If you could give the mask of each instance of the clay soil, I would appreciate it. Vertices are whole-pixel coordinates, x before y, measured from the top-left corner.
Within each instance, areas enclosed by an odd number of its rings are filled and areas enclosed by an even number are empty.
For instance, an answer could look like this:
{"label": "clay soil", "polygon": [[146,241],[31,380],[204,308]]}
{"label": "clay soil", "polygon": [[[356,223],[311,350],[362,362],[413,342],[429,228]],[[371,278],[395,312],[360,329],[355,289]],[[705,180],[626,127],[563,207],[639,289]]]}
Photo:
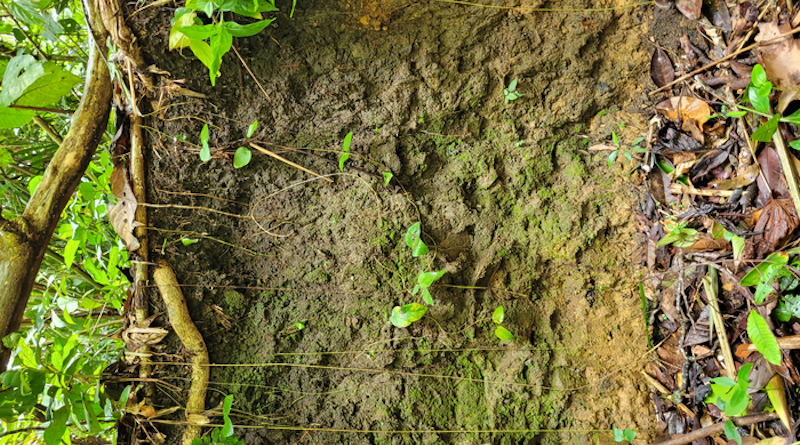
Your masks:
{"label": "clay soil", "polygon": [[[184,206],[150,209],[152,258],[164,257],[174,266],[213,363],[251,365],[213,368],[207,406],[215,407],[226,394],[234,394],[234,419],[239,437],[249,444],[613,443],[611,427],[630,428],[646,439],[653,428],[651,396],[639,373],[649,356],[638,286],[641,277],[635,221],[638,197],[624,154],[610,167],[607,152],[588,151],[590,144],[609,140],[612,130],[627,144],[647,131],[639,112],[646,109],[650,47],[646,37],[654,14],[652,5],[593,12],[534,12],[526,8],[590,8],[624,6],[623,1],[521,1],[523,9],[509,10],[432,1],[310,1],[299,1],[293,19],[285,1],[276,21],[258,36],[233,41],[247,67],[231,51],[213,88],[207,71],[190,53],[166,52],[171,8],[149,8],[129,20],[149,60],[207,98],[176,97],[163,116],[147,118],[150,161],[148,202]],[[423,319],[402,330],[387,322],[393,306],[419,301],[411,292],[420,271],[446,269],[432,290],[434,304]],[[333,181],[327,182],[256,151],[250,165],[236,170],[231,163],[234,150],[252,141]],[[402,236],[418,220],[431,251],[425,259],[413,258]],[[497,339],[491,315],[499,304],[505,308],[504,326],[515,335],[509,342]],[[188,369],[163,365],[156,376],[185,387]],[[209,123],[213,159],[203,164],[198,157],[202,124]],[[340,173],[338,159],[346,133],[353,132],[351,154]],[[516,77],[521,98],[504,104],[503,89]],[[157,398],[160,408],[180,403],[182,395],[165,390]],[[253,139],[246,140],[247,126],[259,120]],[[182,353],[171,334],[172,354]],[[248,72],[248,68],[265,88],[263,93]],[[394,175],[387,187],[381,175]],[[180,239],[200,240],[185,247]],[[175,442],[178,432],[164,428]]]}

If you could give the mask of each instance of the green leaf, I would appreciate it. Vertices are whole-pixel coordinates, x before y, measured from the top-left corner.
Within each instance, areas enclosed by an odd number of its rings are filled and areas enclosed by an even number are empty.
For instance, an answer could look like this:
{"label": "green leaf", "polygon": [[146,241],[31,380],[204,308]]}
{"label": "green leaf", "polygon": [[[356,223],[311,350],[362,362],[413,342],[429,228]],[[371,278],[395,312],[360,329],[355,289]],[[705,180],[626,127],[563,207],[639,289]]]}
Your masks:
{"label": "green leaf", "polygon": [[727,113],[725,116],[728,118],[737,118],[745,116],[748,113],[745,111],[734,111]]}
{"label": "green leaf", "polygon": [[267,26],[272,23],[275,19],[268,19],[245,25],[242,25],[235,22],[224,22],[224,27],[233,37],[247,37],[255,35],[262,31]]}
{"label": "green leaf", "polygon": [[742,445],[742,439],[736,427],[729,418],[724,425],[724,432],[726,436],[729,440],[735,440],[738,445]]}
{"label": "green leaf", "polygon": [[22,106],[47,107],[56,103],[64,96],[70,94],[72,88],[81,82],[80,78],[71,73],[66,71],[53,62],[46,62],[43,66],[43,75],[37,78],[30,86],[26,88],[22,96],[14,104]]}
{"label": "green leaf", "polygon": [[747,89],[747,95],[748,99],[756,110],[761,113],[769,113],[770,109],[770,104],[769,97],[764,97],[759,94],[759,90],[755,87],[751,85]]}
{"label": "green leaf", "polygon": [[247,148],[241,145],[236,151],[234,157],[233,164],[234,168],[240,168],[248,165],[251,160],[252,156],[252,152]]}
{"label": "green leaf", "polygon": [[434,282],[443,276],[446,270],[442,269],[443,270],[428,272],[423,272],[419,274],[418,279],[418,283],[423,289],[431,286],[433,282]]}
{"label": "green leaf", "polygon": [[184,238],[180,240],[182,241],[181,242],[184,246],[188,246],[196,243],[200,241],[198,239]]}
{"label": "green leaf", "polygon": [[781,119],[782,122],[792,123],[792,124],[800,126],[800,108],[791,115]]}
{"label": "green leaf", "polygon": [[229,416],[232,405],[234,395],[230,394],[225,397],[223,405],[223,414],[224,424],[221,433],[223,437],[229,437],[233,435],[233,425]]}
{"label": "green leaf", "polygon": [[624,439],[623,432],[624,431],[620,429],[615,427],[613,429],[613,438],[615,442],[622,442]]}
{"label": "green leaf", "polygon": [[21,54],[10,59],[2,79],[2,91],[0,91],[0,106],[5,107],[12,104],[23,95],[26,89],[32,85],[41,77],[45,74],[43,64],[37,62],[35,58],[30,55]]}
{"label": "green leaf", "polygon": [[209,68],[211,76],[218,76],[221,65],[223,55],[224,55],[232,48],[232,35],[222,26],[224,22],[218,23],[219,32],[210,38],[210,46],[213,58],[212,60],[212,64]]}
{"label": "green leaf", "polygon": [[774,252],[748,272],[740,281],[740,285],[747,287],[756,285],[761,282],[772,283],[776,278],[780,269],[789,263],[789,255],[783,252]]}
{"label": "green leaf", "polygon": [[624,439],[630,442],[634,440],[636,436],[636,432],[630,428],[626,428],[623,433],[623,435]]}
{"label": "green leaf", "polygon": [[200,154],[200,158],[202,162],[206,162],[211,159],[210,149],[208,141],[209,139],[209,133],[208,124],[205,124],[202,129],[200,136],[202,147]]}
{"label": "green leaf", "polygon": [[774,335],[771,331],[764,318],[753,309],[748,316],[747,325],[747,331],[751,340],[758,350],[765,358],[769,362],[774,365],[779,365],[781,362],[781,352],[776,339]]}
{"label": "green leaf", "polygon": [[73,238],[68,241],[65,247],[63,256],[65,265],[68,269],[70,269],[74,261],[77,251],[80,246],[80,241]]}
{"label": "green leaf", "polygon": [[608,158],[608,166],[611,167],[611,166],[617,157],[619,152],[619,149],[612,151]]}
{"label": "green leaf", "polygon": [[349,151],[353,133],[352,131],[345,136],[343,143],[342,153],[339,158],[339,165],[340,171],[343,171],[344,162],[349,158]]}
{"label": "green leaf", "polygon": [[507,89],[509,92],[513,92],[516,89],[518,81],[518,78],[514,78],[509,84]]}
{"label": "green leaf", "polygon": [[215,24],[209,24],[205,25],[194,25],[182,27],[175,27],[174,30],[183,34],[191,39],[205,40],[217,35],[221,29],[219,25]]}
{"label": "green leaf", "polygon": [[258,125],[258,121],[256,120],[254,120],[250,125],[248,128],[247,133],[247,138],[251,138],[255,132],[255,129],[256,131]]}
{"label": "green leaf", "polygon": [[416,303],[413,303],[401,306],[395,306],[392,311],[391,315],[389,319],[393,325],[399,328],[403,328],[408,326],[412,323],[422,318],[428,309],[426,306]]}
{"label": "green leaf", "polygon": [[168,48],[171,50],[178,48],[183,48],[190,45],[191,38],[182,33],[179,29],[187,27],[194,26],[194,20],[197,16],[196,13],[187,8],[179,8],[175,12],[175,16],[173,19],[173,25],[170,30],[169,37]]}
{"label": "green leaf", "polygon": [[422,297],[424,302],[429,305],[434,305],[433,299],[431,294],[427,287],[420,287],[422,290]]}
{"label": "green leaf", "polygon": [[778,320],[782,322],[786,322],[790,321],[792,317],[800,317],[800,295],[787,295],[782,298],[774,312],[773,312]]}
{"label": "green leaf", "polygon": [[677,247],[685,248],[693,245],[699,238],[699,234],[697,230],[684,227],[676,227],[676,228],[659,240],[659,242],[655,245],[658,247],[667,246],[665,245],[673,244]]}
{"label": "green leaf", "polygon": [[492,316],[493,323],[500,324],[504,321],[504,309],[502,305],[499,305],[495,310]]}
{"label": "green leaf", "polygon": [[[383,175],[384,183],[385,186],[388,186],[391,181],[393,177],[393,174],[390,172],[385,172],[381,175]],[[0,163],[1,166],[3,164],[1,163]]]}
{"label": "green leaf", "polygon": [[9,2],[5,2],[9,11],[17,20],[21,21],[30,26],[41,26],[42,32],[42,36],[49,41],[56,41],[63,32],[61,25],[49,14],[41,12],[34,2],[30,0],[14,0]]}
{"label": "green leaf", "polygon": [[36,114],[36,112],[32,110],[11,108],[7,107],[0,107],[0,128],[17,128],[26,125]]}
{"label": "green leaf", "polygon": [[751,81],[754,86],[759,87],[766,85],[768,81],[766,73],[762,65],[756,64],[753,68],[751,74]]}
{"label": "green leaf", "polygon": [[405,241],[408,246],[412,249],[412,257],[418,257],[427,254],[429,250],[425,244],[421,239],[421,226],[420,222],[417,222],[410,226],[405,235]]}
{"label": "green leaf", "polygon": [[44,440],[47,445],[59,445],[62,437],[66,431],[67,421],[70,415],[70,407],[68,405],[60,408],[53,413],[53,419],[49,426],[44,430]]}
{"label": "green leaf", "polygon": [[84,411],[84,415],[89,428],[89,432],[92,434],[96,434],[102,429],[98,421],[95,411],[89,402],[85,398],[82,402]]}
{"label": "green leaf", "polygon": [[766,142],[771,142],[773,134],[777,131],[780,115],[775,114],[765,123],[760,126],[752,135],[753,140],[757,141]]}
{"label": "green leaf", "polygon": [[501,340],[509,340],[514,338],[514,335],[508,330],[502,326],[497,326],[495,331],[495,335]]}
{"label": "green leaf", "polygon": [[[800,150],[800,139],[799,139],[789,142],[790,147],[796,150]],[[0,127],[2,127],[2,122],[0,122]],[[1,113],[3,111],[1,110],[0,110]]]}
{"label": "green leaf", "polygon": [[[209,70],[212,65],[213,59],[213,55],[210,46],[205,42],[201,40],[194,39],[190,39],[189,46],[193,53]],[[215,72],[212,78],[212,84],[213,86],[216,77],[216,73]]]}

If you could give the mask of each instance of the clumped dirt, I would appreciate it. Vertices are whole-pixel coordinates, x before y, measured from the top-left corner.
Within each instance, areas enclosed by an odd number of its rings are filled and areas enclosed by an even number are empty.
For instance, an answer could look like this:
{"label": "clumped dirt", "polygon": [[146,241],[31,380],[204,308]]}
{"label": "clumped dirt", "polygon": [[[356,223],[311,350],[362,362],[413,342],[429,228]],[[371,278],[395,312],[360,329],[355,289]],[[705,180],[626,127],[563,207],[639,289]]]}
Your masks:
{"label": "clumped dirt", "polygon": [[[299,2],[293,19],[283,12],[263,34],[233,42],[267,93],[262,93],[233,53],[226,56],[216,88],[211,88],[206,68],[187,54],[165,53],[171,9],[145,9],[131,21],[150,60],[192,89],[210,96],[203,100],[176,98],[162,119],[150,118],[150,202],[196,207],[150,209],[151,245],[176,268],[194,316],[206,340],[212,362],[253,366],[213,368],[207,406],[214,406],[227,394],[234,394],[234,423],[271,426],[236,431],[248,443],[609,443],[611,427],[632,428],[645,437],[652,428],[650,395],[637,373],[647,358],[645,327],[637,287],[643,272],[634,266],[638,245],[632,218],[638,196],[626,180],[631,166],[619,161],[609,168],[606,154],[586,150],[591,140],[603,140],[614,130],[627,143],[646,131],[634,105],[644,97],[650,49],[643,44],[653,6],[598,12],[526,12],[435,2]],[[402,330],[387,323],[392,306],[417,301],[410,291],[420,270],[448,271],[432,290],[435,303],[422,320]],[[245,142],[247,126],[256,118],[260,124],[252,140],[317,173],[333,175],[331,184],[258,153],[246,168],[233,169],[232,152]],[[402,238],[407,228],[419,220],[431,251],[427,260],[413,259]],[[580,8],[618,6],[623,2],[548,1],[523,1],[522,7]],[[199,134],[204,121],[210,125],[214,159],[202,164],[198,156]],[[501,304],[514,341],[497,340],[490,314]],[[339,173],[338,158],[344,136],[353,131],[351,155]],[[504,104],[503,89],[516,77],[523,98]],[[164,367],[161,377],[179,385],[188,374],[175,367]],[[182,396],[163,393],[158,400],[165,406]],[[181,238],[198,238],[201,242],[184,247]],[[395,177],[387,187],[382,183],[384,171]]]}

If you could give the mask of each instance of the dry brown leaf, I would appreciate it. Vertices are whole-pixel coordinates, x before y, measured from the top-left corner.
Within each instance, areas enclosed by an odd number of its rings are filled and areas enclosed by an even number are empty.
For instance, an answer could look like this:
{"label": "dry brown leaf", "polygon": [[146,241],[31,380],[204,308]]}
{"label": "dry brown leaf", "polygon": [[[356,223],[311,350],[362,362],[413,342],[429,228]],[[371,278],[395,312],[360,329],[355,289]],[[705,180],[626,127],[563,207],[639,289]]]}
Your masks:
{"label": "dry brown leaf", "polygon": [[759,190],[757,204],[762,207],[770,197],[770,189],[772,192],[772,196],[779,198],[789,198],[790,194],[783,175],[783,171],[780,160],[776,151],[772,146],[767,146],[760,151],[758,155],[758,163],[762,170],[766,179],[766,185],[764,179],[759,175],[757,179]]}
{"label": "dry brown leaf", "polygon": [[778,24],[779,15],[775,13],[775,21],[758,24],[759,32],[755,39],[756,43],[774,39],[776,41],[759,46],[758,53],[760,61],[766,72],[768,79],[780,90],[795,90],[800,88],[800,42],[791,36],[775,39],[782,34],[789,33],[792,29],[790,22]]}
{"label": "dry brown leaf", "polygon": [[757,221],[753,231],[760,234],[748,238],[744,252],[744,258],[753,259],[760,259],[776,250],[783,242],[800,224],[797,214],[791,199],[778,199],[770,198],[765,205],[756,215]]}
{"label": "dry brown leaf", "polygon": [[680,120],[683,131],[689,131],[695,139],[701,142],[703,141],[697,137],[698,133],[702,139],[702,127],[712,114],[713,110],[705,101],[692,97],[682,97],[676,96],[656,104],[656,110],[677,125]]}
{"label": "dry brown leaf", "polygon": [[775,436],[770,438],[764,439],[755,443],[754,445],[783,445],[787,442],[787,438],[779,436]]}
{"label": "dry brown leaf", "polygon": [[109,219],[112,227],[120,237],[129,252],[137,251],[140,246],[138,239],[134,236],[133,231],[136,226],[135,215],[138,204],[129,181],[128,176],[127,169],[124,163],[120,162],[115,165],[110,178],[112,189],[112,193],[118,198],[118,202],[108,210]]}
{"label": "dry brown leaf", "polygon": [[690,20],[694,21],[701,17],[702,0],[677,0],[675,4],[676,8],[679,11]]}
{"label": "dry brown leaf", "polygon": [[692,252],[726,250],[731,250],[730,243],[722,238],[716,238],[705,232],[700,235],[700,238],[688,250],[684,249],[684,253]]}
{"label": "dry brown leaf", "polygon": [[657,47],[652,57],[650,71],[651,78],[657,87],[661,88],[670,83],[674,80],[674,68],[671,61],[665,51],[659,47]]}
{"label": "dry brown leaf", "polygon": [[719,181],[713,181],[709,184],[721,190],[734,190],[749,185],[759,177],[759,167],[755,163],[740,169],[738,176],[732,178]]}

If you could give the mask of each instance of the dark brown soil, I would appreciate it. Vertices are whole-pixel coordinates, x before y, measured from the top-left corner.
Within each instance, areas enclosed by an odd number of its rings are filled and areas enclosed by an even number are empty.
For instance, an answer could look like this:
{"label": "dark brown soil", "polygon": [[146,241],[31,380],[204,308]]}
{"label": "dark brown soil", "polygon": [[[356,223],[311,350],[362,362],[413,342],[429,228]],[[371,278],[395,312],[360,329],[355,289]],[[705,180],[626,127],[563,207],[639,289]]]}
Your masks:
{"label": "dark brown soil", "polygon": [[[227,394],[234,394],[234,423],[269,426],[236,431],[248,443],[610,443],[612,427],[631,428],[646,438],[652,428],[650,396],[638,373],[647,359],[647,341],[637,285],[643,273],[633,265],[638,247],[633,215],[637,199],[623,155],[609,168],[606,153],[586,150],[591,140],[603,141],[614,131],[628,144],[646,131],[634,103],[644,100],[650,48],[644,45],[652,5],[601,12],[523,12],[436,2],[300,2],[292,20],[284,13],[261,35],[233,42],[267,93],[262,93],[233,52],[225,57],[216,88],[210,85],[207,70],[191,56],[165,52],[172,9],[145,9],[132,23],[150,60],[209,99],[175,98],[162,119],[148,119],[152,145],[149,202],[189,205],[195,209],[152,209],[150,242],[175,268],[214,362],[253,366],[213,368],[207,406],[214,406]],[[432,290],[434,302],[424,319],[402,330],[387,322],[392,306],[419,301],[410,292],[421,270],[448,271]],[[259,153],[246,168],[233,169],[231,158],[255,118],[260,124],[252,140],[317,173],[334,175],[329,183]],[[418,220],[431,251],[426,260],[412,258],[402,234]],[[579,8],[617,6],[623,2],[522,0],[525,7]],[[497,340],[490,314],[503,304],[513,341]],[[203,164],[197,154],[202,123],[209,123],[215,159]],[[350,158],[339,173],[338,158],[344,136],[354,132]],[[516,77],[522,98],[504,104],[503,89]],[[165,367],[160,377],[177,383],[188,375],[183,368]],[[162,394],[159,402],[165,407],[182,395]],[[201,242],[184,247],[181,238],[198,238]],[[394,174],[389,187],[382,184],[385,171]],[[304,150],[301,155],[268,143]],[[242,217],[215,214],[206,209],[222,210]]]}

